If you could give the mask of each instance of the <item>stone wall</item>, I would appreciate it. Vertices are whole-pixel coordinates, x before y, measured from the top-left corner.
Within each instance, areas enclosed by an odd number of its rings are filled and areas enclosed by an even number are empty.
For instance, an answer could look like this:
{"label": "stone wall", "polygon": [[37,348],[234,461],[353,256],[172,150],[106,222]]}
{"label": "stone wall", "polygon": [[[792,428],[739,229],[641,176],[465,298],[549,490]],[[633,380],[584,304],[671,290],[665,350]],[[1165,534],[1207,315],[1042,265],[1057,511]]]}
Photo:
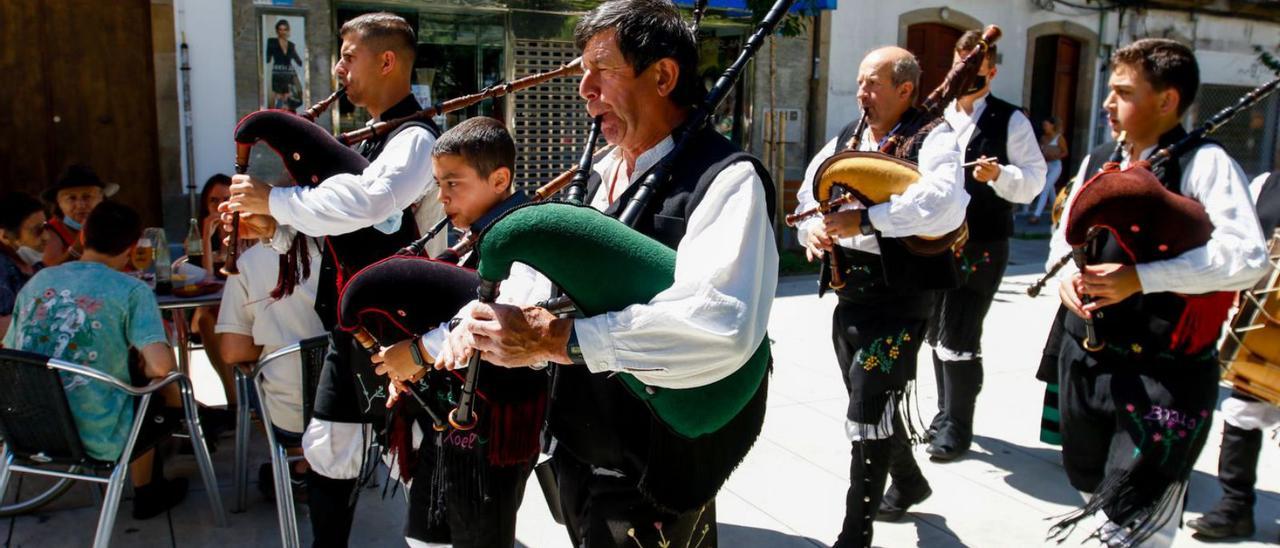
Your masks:
{"label": "stone wall", "polygon": [[[813,76],[812,40],[814,19],[810,19],[806,34],[794,37],[775,37],[765,43],[757,54],[754,61],[750,151],[770,165],[767,155],[772,154],[784,175],[781,180],[774,180],[778,193],[778,203],[785,213],[794,209],[796,191],[804,176],[810,148],[815,151],[822,146],[820,142],[810,147],[810,88]],[[770,107],[770,66],[771,46],[775,49],[773,67],[776,72],[773,76],[775,106],[778,110],[793,109],[799,111],[796,119],[787,121],[785,126],[779,125],[778,130],[799,137],[793,141],[781,144],[785,154],[779,155],[767,142],[769,126],[766,120]],[[778,223],[780,241],[787,247],[794,242],[790,229]],[[779,168],[775,168],[774,178],[778,179]],[[777,156],[786,156],[780,163]]]}

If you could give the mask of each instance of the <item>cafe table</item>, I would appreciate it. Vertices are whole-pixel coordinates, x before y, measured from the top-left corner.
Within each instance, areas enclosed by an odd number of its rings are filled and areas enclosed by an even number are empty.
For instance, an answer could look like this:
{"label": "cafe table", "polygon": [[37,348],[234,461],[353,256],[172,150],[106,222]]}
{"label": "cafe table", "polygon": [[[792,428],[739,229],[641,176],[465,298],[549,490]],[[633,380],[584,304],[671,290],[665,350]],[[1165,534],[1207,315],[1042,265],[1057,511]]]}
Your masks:
{"label": "cafe table", "polygon": [[176,334],[178,350],[178,370],[185,374],[190,374],[189,368],[191,351],[190,330],[184,312],[203,306],[215,306],[220,303],[222,294],[222,287],[220,286],[217,291],[192,297],[181,297],[171,294],[156,296],[160,310],[168,312]]}

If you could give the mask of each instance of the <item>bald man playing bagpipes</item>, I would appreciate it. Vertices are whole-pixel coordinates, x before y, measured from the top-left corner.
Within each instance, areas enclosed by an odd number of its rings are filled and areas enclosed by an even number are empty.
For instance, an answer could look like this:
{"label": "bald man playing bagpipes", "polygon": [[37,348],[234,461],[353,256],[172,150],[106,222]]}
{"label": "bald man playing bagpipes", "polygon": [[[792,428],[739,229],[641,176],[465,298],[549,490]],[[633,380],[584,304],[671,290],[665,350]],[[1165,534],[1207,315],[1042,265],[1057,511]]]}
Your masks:
{"label": "bald man playing bagpipes", "polygon": [[[595,163],[588,186],[588,207],[556,203],[515,208],[487,228],[478,245],[480,278],[493,285],[492,262],[504,258],[503,244],[516,232],[545,230],[523,244],[538,249],[528,262],[562,288],[582,313],[578,318],[558,317],[544,307],[476,303],[451,333],[436,359],[436,367],[450,369],[471,364],[473,355],[498,366],[524,367],[545,362],[555,363],[548,427],[561,507],[575,545],[715,546],[714,495],[757,437],[763,421],[769,356],[765,331],[776,285],[778,257],[769,219],[773,206],[772,184],[760,162],[717,134],[700,114],[728,89],[702,90],[695,37],[667,0],[613,0],[585,14],[574,31],[585,69],[579,90],[592,117],[602,117],[602,133],[617,149]],[[602,309],[591,304],[656,280],[664,286],[628,305]],[[651,188],[641,183],[661,171],[670,175],[643,203],[631,229],[600,212],[628,219],[627,206]],[[519,291],[517,280],[501,281],[500,292]],[[627,265],[662,265],[653,273]],[[619,257],[596,252],[610,247]]]}
{"label": "bald man playing bagpipes", "polygon": [[[820,293],[832,287],[839,297],[832,319],[832,338],[841,374],[849,393],[845,431],[851,443],[850,478],[844,521],[835,547],[871,546],[874,520],[898,520],[908,509],[933,493],[911,454],[914,426],[907,421],[910,384],[915,379],[917,357],[935,301],[936,289],[953,287],[959,282],[954,254],[946,245],[928,255],[910,250],[914,237],[944,237],[962,228],[968,196],[965,192],[956,130],[940,117],[941,108],[951,101],[936,91],[930,94],[936,113],[914,107],[921,69],[912,52],[892,46],[875,49],[865,56],[858,68],[860,119],[850,123],[813,158],[798,196],[797,217],[809,216],[798,225],[798,237],[811,259],[824,259]],[[888,187],[888,174],[902,172],[919,180],[878,203],[848,203],[811,217],[829,197],[819,195],[831,179]],[[883,168],[883,178],[874,173],[840,176],[841,164],[857,168],[856,162],[871,162]],[[871,185],[851,190],[871,194]],[[894,483],[886,494],[885,485],[890,474]],[[956,87],[946,83],[938,89]]]}

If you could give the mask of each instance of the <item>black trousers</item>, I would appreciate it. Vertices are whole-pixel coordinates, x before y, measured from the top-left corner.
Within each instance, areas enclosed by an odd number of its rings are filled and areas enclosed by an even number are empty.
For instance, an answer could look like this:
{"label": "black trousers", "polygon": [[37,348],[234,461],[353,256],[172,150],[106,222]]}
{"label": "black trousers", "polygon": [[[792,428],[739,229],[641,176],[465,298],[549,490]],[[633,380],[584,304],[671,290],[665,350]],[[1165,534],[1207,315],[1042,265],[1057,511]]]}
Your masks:
{"label": "black trousers", "polygon": [[[332,422],[374,424],[374,432],[379,432],[386,418],[385,403],[387,392],[385,379],[374,374],[368,356],[348,333],[336,330],[330,333],[329,345],[314,397],[313,417]],[[358,480],[330,478],[313,471],[308,476],[308,498],[314,542],[317,547],[344,546],[348,543],[359,493]]]}
{"label": "black trousers", "polygon": [[1086,352],[1075,337],[1067,335],[1060,350],[1059,389],[1063,462],[1072,487],[1103,497],[1101,508],[1112,522],[1124,524],[1136,514],[1152,508],[1171,486],[1186,481],[1206,440],[1217,399],[1218,365],[1213,358],[1148,358],[1138,361],[1105,349],[1097,353]]}
{"label": "black trousers", "polygon": [[[415,469],[413,483],[409,493],[408,521],[406,525],[406,536],[425,542],[449,544],[457,548],[494,548],[515,546],[516,518],[533,465],[533,461],[513,466],[501,467],[488,467],[484,472],[484,492],[481,500],[475,500],[473,494],[450,488],[458,478],[446,478],[443,496],[445,516],[431,516],[437,494],[431,476],[435,469],[434,458],[422,458]],[[423,453],[430,452],[429,435],[428,441],[424,442]]]}
{"label": "black trousers", "polygon": [[718,546],[714,500],[695,510],[679,514],[657,508],[637,487],[638,479],[598,473],[592,467],[562,448],[556,451],[552,461],[558,484],[563,514],[570,533],[578,547],[663,546],[705,548]]}
{"label": "black trousers", "polygon": [[960,257],[961,286],[940,293],[935,314],[931,317],[928,334],[928,340],[932,346],[939,346],[955,352],[980,353],[984,321],[1001,283],[1008,262],[1009,246],[1008,239],[990,242],[967,242]]}
{"label": "black trousers", "polygon": [[895,306],[891,303],[872,305],[842,299],[836,306],[833,316],[833,344],[842,376],[850,395],[847,418],[855,422],[871,424],[880,422],[887,404],[895,393],[901,393],[916,376],[917,356],[925,333],[926,319],[910,317],[902,318],[891,316]]}

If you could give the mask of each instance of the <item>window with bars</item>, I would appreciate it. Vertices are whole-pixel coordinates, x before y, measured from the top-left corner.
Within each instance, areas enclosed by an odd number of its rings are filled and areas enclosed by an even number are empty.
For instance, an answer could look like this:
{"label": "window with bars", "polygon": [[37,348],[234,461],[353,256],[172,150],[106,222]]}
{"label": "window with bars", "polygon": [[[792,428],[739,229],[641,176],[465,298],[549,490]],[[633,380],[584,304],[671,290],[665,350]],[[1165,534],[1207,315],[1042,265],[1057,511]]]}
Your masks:
{"label": "window with bars", "polygon": [[[1210,138],[1220,143],[1242,168],[1249,178],[1272,170],[1280,157],[1280,150],[1277,146],[1278,107],[1277,98],[1273,95],[1264,99],[1247,111],[1237,113],[1229,122],[1217,130]],[[1253,89],[1252,87],[1210,84],[1204,84],[1200,88],[1188,119],[1198,125],[1224,108],[1233,104]]]}
{"label": "window with bars", "polygon": [[[517,189],[531,189],[549,181],[560,173],[573,167],[581,154],[591,121],[578,92],[579,76],[556,79],[514,94],[514,112],[511,126],[517,147]],[[578,53],[572,42],[551,40],[516,39],[514,50],[514,78],[518,79],[531,74],[553,70],[577,57]]]}

